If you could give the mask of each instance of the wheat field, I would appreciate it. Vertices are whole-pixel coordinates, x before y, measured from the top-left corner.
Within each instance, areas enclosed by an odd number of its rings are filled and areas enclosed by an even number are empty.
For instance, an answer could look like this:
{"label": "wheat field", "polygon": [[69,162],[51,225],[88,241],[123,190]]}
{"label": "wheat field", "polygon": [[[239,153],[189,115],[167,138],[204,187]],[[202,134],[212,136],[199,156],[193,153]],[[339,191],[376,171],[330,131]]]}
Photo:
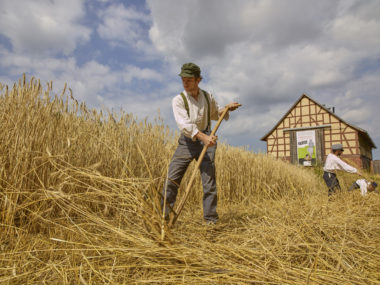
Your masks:
{"label": "wheat field", "polygon": [[[327,191],[321,179],[321,167],[306,169],[257,153],[219,143],[216,156],[216,164],[220,221],[213,227],[202,222],[202,186],[198,176],[183,211],[174,227],[169,230],[161,217],[160,194],[170,159],[175,149],[177,136],[158,118],[152,123],[147,120],[140,120],[123,111],[117,113],[105,110],[88,109],[84,103],[79,103],[65,86],[60,94],[53,94],[52,81],[43,86],[35,77],[28,80],[24,76],[11,88],[0,84],[0,210],[0,284],[380,284],[380,195],[374,193],[362,198],[359,192],[342,191],[328,200]],[[345,190],[357,177],[352,174],[338,175]],[[192,163],[181,185],[180,192],[186,186],[193,168]],[[367,178],[380,180],[367,173]]]}

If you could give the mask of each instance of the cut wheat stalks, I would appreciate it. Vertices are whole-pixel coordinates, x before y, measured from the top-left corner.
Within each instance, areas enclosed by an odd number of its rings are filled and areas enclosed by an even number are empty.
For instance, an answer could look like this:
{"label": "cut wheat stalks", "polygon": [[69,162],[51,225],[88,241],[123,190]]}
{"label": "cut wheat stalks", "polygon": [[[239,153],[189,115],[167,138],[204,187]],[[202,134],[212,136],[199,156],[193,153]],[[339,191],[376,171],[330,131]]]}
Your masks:
{"label": "cut wheat stalks", "polygon": [[[57,95],[52,95],[52,81],[44,88],[37,79],[22,79],[11,89],[1,84],[0,107],[0,203],[1,207],[0,254],[0,284],[138,284],[142,283],[179,284],[379,284],[380,276],[380,195],[373,193],[361,198],[360,192],[342,191],[329,200],[318,168],[309,170],[282,162],[270,157],[220,143],[217,150],[216,162],[220,223],[213,227],[207,227],[202,222],[202,188],[199,178],[195,178],[194,189],[174,229],[167,230],[165,242],[160,239],[161,221],[160,196],[168,163],[175,148],[175,136],[164,124],[136,120],[133,115],[125,113],[110,113],[103,110],[93,110],[73,99],[69,88]],[[345,176],[339,176],[343,190],[356,179],[355,175]],[[186,175],[182,184],[186,186],[190,175]],[[378,181],[377,175],[370,178]],[[181,186],[179,195],[184,194]]]}

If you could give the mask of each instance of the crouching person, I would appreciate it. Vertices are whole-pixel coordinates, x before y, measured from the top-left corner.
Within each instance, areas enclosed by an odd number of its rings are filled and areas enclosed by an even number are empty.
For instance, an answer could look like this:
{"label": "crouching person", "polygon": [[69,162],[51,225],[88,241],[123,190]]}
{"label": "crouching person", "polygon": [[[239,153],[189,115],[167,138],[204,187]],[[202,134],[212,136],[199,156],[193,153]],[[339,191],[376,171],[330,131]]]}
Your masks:
{"label": "crouching person", "polygon": [[368,192],[372,192],[374,191],[379,192],[377,191],[376,191],[377,183],[368,181],[365,179],[358,179],[352,184],[348,190],[348,191],[352,191],[355,189],[359,189],[360,187],[361,194],[362,196],[366,196]]}

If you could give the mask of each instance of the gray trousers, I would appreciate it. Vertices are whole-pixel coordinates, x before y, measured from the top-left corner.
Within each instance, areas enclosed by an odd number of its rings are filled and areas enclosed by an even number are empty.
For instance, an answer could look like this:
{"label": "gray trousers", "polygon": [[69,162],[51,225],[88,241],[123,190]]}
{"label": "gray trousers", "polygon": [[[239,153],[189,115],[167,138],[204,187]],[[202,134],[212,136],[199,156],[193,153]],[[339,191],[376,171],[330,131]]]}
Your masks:
{"label": "gray trousers", "polygon": [[326,172],[325,170],[323,177],[324,180],[328,188],[328,196],[330,196],[336,192],[336,190],[340,190],[341,188],[338,180],[335,173]]}
{"label": "gray trousers", "polygon": [[359,189],[360,187],[360,185],[359,185],[355,182],[349,187],[348,191],[353,191],[355,189]]}
{"label": "gray trousers", "polygon": [[[168,174],[163,191],[163,197],[165,197],[165,187],[166,189],[166,202],[173,208],[178,193],[178,189],[182,179],[189,165],[193,159],[197,160],[203,148],[203,143],[198,140],[194,141],[191,138],[185,137],[182,133],[178,141],[178,146],[173,156],[169,166]],[[200,166],[200,170],[203,187],[203,209],[204,219],[210,221],[218,221],[218,215],[216,211],[217,203],[217,195],[215,171],[215,165],[214,161],[215,157],[216,145],[208,148]],[[169,208],[166,206],[165,213],[166,219],[169,214]],[[209,131],[204,133],[209,134]]]}

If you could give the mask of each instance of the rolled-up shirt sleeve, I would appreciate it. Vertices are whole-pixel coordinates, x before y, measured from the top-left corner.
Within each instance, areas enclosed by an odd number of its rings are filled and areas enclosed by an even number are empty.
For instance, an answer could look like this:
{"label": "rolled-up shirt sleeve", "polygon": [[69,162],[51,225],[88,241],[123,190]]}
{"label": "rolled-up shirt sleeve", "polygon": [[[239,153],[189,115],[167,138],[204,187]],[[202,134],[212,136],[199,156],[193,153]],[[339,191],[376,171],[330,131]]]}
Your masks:
{"label": "rolled-up shirt sleeve", "polygon": [[195,136],[199,131],[197,125],[194,123],[192,123],[188,115],[183,99],[178,95],[172,99],[172,105],[174,117],[178,127],[182,133],[186,136],[191,138],[195,141]]}
{"label": "rolled-up shirt sleeve", "polygon": [[345,170],[346,172],[353,173],[357,173],[357,169],[356,168],[351,166],[342,160],[338,158],[337,159],[336,161],[339,166],[341,170]]}

